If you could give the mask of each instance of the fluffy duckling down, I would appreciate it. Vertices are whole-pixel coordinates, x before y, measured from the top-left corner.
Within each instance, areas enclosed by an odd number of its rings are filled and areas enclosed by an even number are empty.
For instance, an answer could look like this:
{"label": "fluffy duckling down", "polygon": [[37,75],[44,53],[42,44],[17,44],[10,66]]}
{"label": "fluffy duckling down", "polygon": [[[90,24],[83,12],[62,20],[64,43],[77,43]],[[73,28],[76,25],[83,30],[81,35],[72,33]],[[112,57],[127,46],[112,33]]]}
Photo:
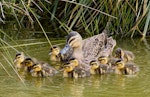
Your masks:
{"label": "fluffy duckling down", "polygon": [[50,57],[50,61],[54,63],[61,61],[60,60],[59,54],[60,52],[60,47],[56,46],[53,46],[50,50],[50,54],[49,52]]}
{"label": "fluffy duckling down", "polygon": [[37,63],[38,64],[34,64],[32,67],[30,72],[33,77],[43,77],[54,76],[57,72],[57,70],[49,65],[48,63]]}
{"label": "fluffy duckling down", "polygon": [[63,76],[66,77],[71,77],[76,78],[90,76],[90,72],[89,71],[84,69],[78,65],[78,60],[76,58],[72,58],[68,61],[70,62],[65,63],[64,68]]}
{"label": "fluffy duckling down", "polygon": [[116,58],[120,58],[124,61],[126,62],[133,61],[135,58],[134,54],[130,51],[124,50],[120,48],[117,48],[115,52],[115,56]]}
{"label": "fluffy duckling down", "polygon": [[90,67],[91,65],[90,72],[92,74],[101,74],[99,75],[105,74],[109,72],[109,66],[105,64],[101,64],[99,63],[95,60],[94,60],[90,62]]}
{"label": "fluffy duckling down", "polygon": [[17,71],[21,71],[19,70],[24,68],[24,66],[25,65],[21,64],[25,59],[26,58],[23,52],[20,52],[15,55],[14,64]]}
{"label": "fluffy duckling down", "polygon": [[138,73],[139,72],[139,68],[136,64],[132,63],[128,63],[130,62],[126,63],[122,60],[118,60],[116,63],[115,73],[117,74],[130,75],[134,75]]}

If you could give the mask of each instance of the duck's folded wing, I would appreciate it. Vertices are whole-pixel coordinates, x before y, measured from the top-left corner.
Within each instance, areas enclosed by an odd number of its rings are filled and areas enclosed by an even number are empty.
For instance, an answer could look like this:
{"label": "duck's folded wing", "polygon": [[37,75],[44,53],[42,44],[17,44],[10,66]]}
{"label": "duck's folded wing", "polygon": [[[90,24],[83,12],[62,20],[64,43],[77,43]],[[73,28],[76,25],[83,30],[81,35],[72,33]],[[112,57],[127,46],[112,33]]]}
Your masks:
{"label": "duck's folded wing", "polygon": [[99,34],[89,38],[83,40],[83,46],[82,48],[83,52],[83,56],[86,61],[90,61],[99,57],[100,56],[105,55],[103,56],[107,56],[111,55],[112,52],[114,47],[115,47],[116,43],[116,41],[111,37],[108,38],[106,34],[104,33],[100,33],[102,34]]}

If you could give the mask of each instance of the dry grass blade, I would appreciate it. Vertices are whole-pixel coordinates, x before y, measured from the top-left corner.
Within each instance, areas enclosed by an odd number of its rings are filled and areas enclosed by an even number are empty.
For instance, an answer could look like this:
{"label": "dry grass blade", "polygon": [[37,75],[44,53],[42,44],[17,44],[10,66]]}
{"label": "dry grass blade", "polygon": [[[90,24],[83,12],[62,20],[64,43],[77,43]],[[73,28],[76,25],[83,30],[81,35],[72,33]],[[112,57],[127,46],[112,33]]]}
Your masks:
{"label": "dry grass blade", "polygon": [[4,70],[8,75],[8,76],[13,77],[11,75],[4,66],[0,61],[0,64]]}
{"label": "dry grass blade", "polygon": [[3,10],[2,3],[0,1],[0,6],[2,17],[5,18],[5,16]]}
{"label": "dry grass blade", "polygon": [[25,84],[23,79],[21,77],[16,70],[12,65],[8,59],[7,59],[3,53],[0,54],[3,56],[3,57],[11,67],[17,75],[19,79],[20,79],[24,86],[26,86],[26,84]]}
{"label": "dry grass blade", "polygon": [[101,11],[88,6],[78,3],[72,1],[62,0],[60,1],[63,1],[71,3],[82,6],[86,8],[88,8],[92,10],[94,10],[103,14],[110,17],[117,19],[117,17],[111,15]]}
{"label": "dry grass blade", "polygon": [[148,9],[148,13],[145,25],[143,33],[143,37],[141,38],[145,38],[147,30],[149,25],[150,19],[150,4],[149,2]]}
{"label": "dry grass blade", "polygon": [[[0,50],[2,48],[6,49],[7,48],[11,48],[16,51],[18,52],[19,51],[14,48],[16,47],[27,46],[34,45],[45,44],[49,42],[41,42],[31,43],[25,44],[13,45],[13,46],[5,42],[5,44],[9,45],[7,46],[0,47]],[[0,40],[1,40],[1,39],[0,38]],[[3,40],[3,42],[4,42],[4,41]]]}
{"label": "dry grass blade", "polygon": [[45,31],[39,20],[37,18],[35,14],[29,6],[28,8],[35,18],[42,30],[47,40],[51,47],[53,47]]}
{"label": "dry grass blade", "polygon": [[[6,44],[10,49],[11,47],[14,51],[18,52],[18,50],[16,49],[11,45],[6,42],[0,38],[0,42]],[[6,48],[3,46],[1,47],[0,48]]]}

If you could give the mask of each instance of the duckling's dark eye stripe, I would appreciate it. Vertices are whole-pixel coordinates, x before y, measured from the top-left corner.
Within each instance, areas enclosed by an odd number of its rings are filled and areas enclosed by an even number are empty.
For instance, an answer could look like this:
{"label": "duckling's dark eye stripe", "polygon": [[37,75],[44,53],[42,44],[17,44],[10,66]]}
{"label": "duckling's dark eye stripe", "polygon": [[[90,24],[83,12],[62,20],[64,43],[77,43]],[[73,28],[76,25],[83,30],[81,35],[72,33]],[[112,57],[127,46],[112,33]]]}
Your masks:
{"label": "duckling's dark eye stripe", "polygon": [[68,43],[70,44],[74,39],[75,41],[75,38],[72,38]]}

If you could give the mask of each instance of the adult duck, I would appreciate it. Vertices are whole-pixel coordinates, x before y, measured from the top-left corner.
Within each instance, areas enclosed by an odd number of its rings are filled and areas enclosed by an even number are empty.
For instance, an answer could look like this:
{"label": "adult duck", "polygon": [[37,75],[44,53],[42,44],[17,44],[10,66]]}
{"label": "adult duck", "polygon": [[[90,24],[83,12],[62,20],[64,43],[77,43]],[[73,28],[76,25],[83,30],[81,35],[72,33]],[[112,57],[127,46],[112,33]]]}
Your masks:
{"label": "adult duck", "polygon": [[81,67],[85,67],[89,66],[90,62],[90,61],[95,60],[100,56],[110,56],[116,44],[116,41],[111,37],[107,37],[106,33],[104,32],[100,34],[94,36],[83,40],[82,39],[81,35],[77,32],[75,31],[73,31],[69,33],[66,38],[66,42],[65,47],[61,50],[60,54],[62,58],[62,61],[66,61],[73,57],[77,59],[79,61],[79,65],[83,66]]}

